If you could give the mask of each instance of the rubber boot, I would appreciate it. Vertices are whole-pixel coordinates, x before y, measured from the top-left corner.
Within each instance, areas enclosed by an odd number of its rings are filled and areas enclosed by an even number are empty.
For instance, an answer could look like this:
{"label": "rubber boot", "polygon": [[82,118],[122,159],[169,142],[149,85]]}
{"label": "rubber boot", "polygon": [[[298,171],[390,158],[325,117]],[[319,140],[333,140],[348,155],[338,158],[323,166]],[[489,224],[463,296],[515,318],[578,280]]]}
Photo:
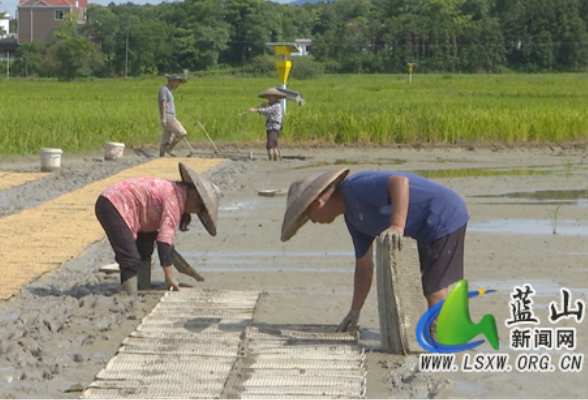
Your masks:
{"label": "rubber boot", "polygon": [[133,276],[122,283],[122,291],[126,292],[128,296],[136,296],[138,293],[138,278],[137,276]]}
{"label": "rubber boot", "polygon": [[151,266],[152,268],[151,258],[146,260],[142,260],[140,265],[138,277],[138,290],[147,290],[151,289]]}

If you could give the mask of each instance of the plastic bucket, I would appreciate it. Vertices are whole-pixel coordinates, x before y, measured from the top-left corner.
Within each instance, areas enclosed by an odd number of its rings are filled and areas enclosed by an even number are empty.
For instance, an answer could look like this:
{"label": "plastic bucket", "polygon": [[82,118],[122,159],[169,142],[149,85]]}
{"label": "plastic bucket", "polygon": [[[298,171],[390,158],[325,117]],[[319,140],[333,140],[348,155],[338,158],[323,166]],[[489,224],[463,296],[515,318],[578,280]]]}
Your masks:
{"label": "plastic bucket", "polygon": [[106,142],[105,147],[105,157],[104,155],[105,160],[109,161],[116,160],[122,158],[124,151],[125,145],[124,143],[112,142]]}
{"label": "plastic bucket", "polygon": [[55,170],[61,168],[61,157],[62,151],[61,149],[47,148],[43,148],[40,150],[41,158],[41,171],[47,172]]}

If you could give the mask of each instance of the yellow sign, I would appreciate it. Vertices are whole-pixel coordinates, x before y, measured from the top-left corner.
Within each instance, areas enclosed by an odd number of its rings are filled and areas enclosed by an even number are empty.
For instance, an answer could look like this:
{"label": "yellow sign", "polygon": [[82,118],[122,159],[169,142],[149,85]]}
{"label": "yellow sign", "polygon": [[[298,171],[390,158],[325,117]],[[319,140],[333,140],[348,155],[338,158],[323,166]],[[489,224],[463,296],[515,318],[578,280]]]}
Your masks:
{"label": "yellow sign", "polygon": [[275,54],[278,55],[289,55],[293,52],[291,50],[288,46],[282,45],[277,45],[275,48]]}
{"label": "yellow sign", "polygon": [[291,54],[296,53],[294,54],[300,53],[300,49],[296,43],[282,42],[267,42],[266,44],[270,49],[274,51],[277,59],[275,63],[279,79],[282,84],[286,84],[291,68],[292,63],[288,59]]}
{"label": "yellow sign", "polygon": [[286,61],[277,61],[275,62],[276,68],[280,82],[286,85],[292,63],[292,62],[288,60]]}

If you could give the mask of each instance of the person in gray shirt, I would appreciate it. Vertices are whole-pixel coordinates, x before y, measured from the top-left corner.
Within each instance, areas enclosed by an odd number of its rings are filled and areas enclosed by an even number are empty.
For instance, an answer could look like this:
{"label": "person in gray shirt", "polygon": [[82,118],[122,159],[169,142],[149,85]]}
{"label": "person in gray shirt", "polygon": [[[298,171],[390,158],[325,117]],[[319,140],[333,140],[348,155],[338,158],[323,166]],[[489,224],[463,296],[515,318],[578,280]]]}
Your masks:
{"label": "person in gray shirt", "polygon": [[176,118],[174,99],[172,91],[178,87],[180,83],[186,83],[185,79],[176,74],[172,75],[165,75],[169,82],[161,88],[159,92],[158,100],[160,116],[160,120],[163,130],[160,148],[160,157],[164,157],[166,152],[174,157],[172,150],[179,142],[186,137],[187,133],[185,129],[182,125]]}

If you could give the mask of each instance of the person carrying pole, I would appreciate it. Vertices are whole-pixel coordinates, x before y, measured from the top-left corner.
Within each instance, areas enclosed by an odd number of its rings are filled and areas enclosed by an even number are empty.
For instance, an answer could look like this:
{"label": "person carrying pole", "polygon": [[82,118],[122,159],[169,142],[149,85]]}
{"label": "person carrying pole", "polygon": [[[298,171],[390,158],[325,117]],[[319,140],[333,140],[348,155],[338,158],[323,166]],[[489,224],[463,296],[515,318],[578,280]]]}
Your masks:
{"label": "person carrying pole", "polygon": [[280,132],[282,129],[282,108],[279,99],[287,98],[285,94],[275,88],[269,88],[257,96],[265,99],[266,98],[270,101],[261,105],[260,108],[249,108],[248,112],[256,112],[266,117],[266,124],[267,142],[266,146],[268,153],[268,161],[278,161],[282,159],[278,148],[278,139]]}

